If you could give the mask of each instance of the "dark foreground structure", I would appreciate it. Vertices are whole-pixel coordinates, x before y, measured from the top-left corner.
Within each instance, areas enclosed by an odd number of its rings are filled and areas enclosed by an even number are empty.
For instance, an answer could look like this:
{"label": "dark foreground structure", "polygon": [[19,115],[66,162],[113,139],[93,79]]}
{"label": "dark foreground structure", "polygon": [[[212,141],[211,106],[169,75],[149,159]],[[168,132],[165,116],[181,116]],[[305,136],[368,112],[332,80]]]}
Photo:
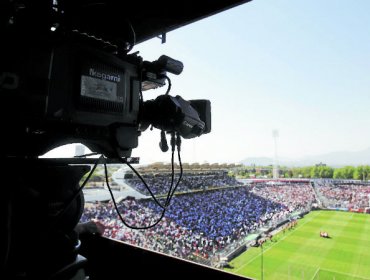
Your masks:
{"label": "dark foreground structure", "polygon": [[[141,277],[171,279],[176,276],[218,279],[236,279],[240,277],[127,245],[104,238],[78,236],[74,230],[82,214],[84,201],[79,183],[82,177],[89,172],[94,162],[70,160],[44,160],[37,158],[48,151],[63,144],[81,142],[97,153],[104,154],[105,159],[123,163],[129,159],[132,149],[137,147],[139,134],[151,125],[165,132],[172,132],[173,139],[190,138],[210,132],[210,102],[206,100],[188,102],[180,97],[163,96],[159,99],[144,104],[141,91],[165,85],[169,80],[165,73],[180,74],[183,67],[182,63],[165,56],[154,62],[146,62],[136,54],[129,54],[135,44],[158,36],[165,42],[167,32],[247,2],[243,1],[176,1],[172,2],[158,1],[153,2],[108,0],[98,1],[51,0],[39,1],[13,1],[7,0],[0,3],[0,34],[2,38],[2,51],[0,55],[0,92],[2,97],[1,116],[4,121],[1,154],[4,178],[0,216],[2,240],[0,250],[1,272],[2,279],[89,279],[127,279],[129,273]],[[180,144],[177,140],[178,152]]]}

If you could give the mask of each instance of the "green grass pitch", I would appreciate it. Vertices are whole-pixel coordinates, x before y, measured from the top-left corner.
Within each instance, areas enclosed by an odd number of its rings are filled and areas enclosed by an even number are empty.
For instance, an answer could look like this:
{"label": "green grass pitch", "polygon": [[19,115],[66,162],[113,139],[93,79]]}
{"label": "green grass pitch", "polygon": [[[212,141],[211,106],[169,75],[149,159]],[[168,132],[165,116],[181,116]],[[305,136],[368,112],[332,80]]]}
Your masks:
{"label": "green grass pitch", "polygon": [[[273,238],[273,242],[266,242],[263,246],[263,256],[261,247],[252,247],[229,263],[232,268],[227,271],[256,279],[285,279],[334,280],[353,280],[370,279],[370,215],[346,212],[326,211],[313,211],[300,220],[294,230],[287,230]],[[319,236],[320,231],[327,231],[332,238],[326,239]]]}

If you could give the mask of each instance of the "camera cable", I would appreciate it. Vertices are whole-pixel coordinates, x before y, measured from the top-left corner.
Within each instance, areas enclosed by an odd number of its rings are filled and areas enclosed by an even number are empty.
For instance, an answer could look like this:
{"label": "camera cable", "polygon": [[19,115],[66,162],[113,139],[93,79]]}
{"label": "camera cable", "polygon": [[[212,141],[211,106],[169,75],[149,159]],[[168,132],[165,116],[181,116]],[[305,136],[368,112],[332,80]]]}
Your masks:
{"label": "camera cable", "polygon": [[[109,179],[107,167],[106,163],[104,163],[105,176],[106,184],[110,193],[115,209],[122,223],[128,228],[141,230],[142,229],[148,229],[153,227],[157,225],[163,218],[167,209],[180,182],[182,178],[183,174],[183,169],[181,159],[181,137],[179,133],[172,133],[171,142],[171,183],[164,206],[159,202],[144,179],[131,164],[125,161],[119,157],[120,161],[127,165],[139,178],[147,189],[157,205],[162,209],[160,216],[153,224],[146,226],[139,227],[130,225],[123,218],[119,210],[109,183]],[[174,180],[174,153],[177,146],[177,151],[180,170],[179,178],[173,188]]]}

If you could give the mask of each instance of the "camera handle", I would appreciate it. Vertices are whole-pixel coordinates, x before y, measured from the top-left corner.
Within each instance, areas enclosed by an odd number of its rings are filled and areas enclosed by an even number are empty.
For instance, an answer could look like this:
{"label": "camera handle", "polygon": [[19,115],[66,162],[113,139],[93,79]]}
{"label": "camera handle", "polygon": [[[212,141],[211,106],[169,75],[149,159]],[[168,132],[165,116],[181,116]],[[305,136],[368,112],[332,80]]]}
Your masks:
{"label": "camera handle", "polygon": [[167,152],[169,149],[166,137],[165,132],[164,130],[161,130],[161,139],[159,145],[162,152]]}

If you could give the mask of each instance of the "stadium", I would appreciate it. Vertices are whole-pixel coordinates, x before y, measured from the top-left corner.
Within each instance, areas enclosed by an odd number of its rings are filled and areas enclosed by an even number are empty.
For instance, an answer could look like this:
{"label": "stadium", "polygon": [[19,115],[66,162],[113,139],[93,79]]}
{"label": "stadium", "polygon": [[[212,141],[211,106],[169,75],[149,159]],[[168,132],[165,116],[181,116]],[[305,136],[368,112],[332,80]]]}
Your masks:
{"label": "stadium", "polygon": [[0,54],[0,91],[2,98],[3,139],[1,152],[3,177],[0,254],[2,279],[96,280],[136,278],[143,279],[215,279],[370,280],[370,146],[370,94],[370,38],[368,34],[370,1],[324,1],[254,0],[183,1],[55,0],[36,1],[0,0],[0,29],[3,50]]}
{"label": "stadium", "polygon": [[[112,201],[105,196],[109,191],[101,189],[100,201],[89,201],[89,192],[94,192],[94,199],[100,199],[96,195],[97,189],[86,188],[85,197],[88,201],[81,222],[97,219],[105,225],[104,236],[146,249],[167,254],[174,257],[192,261],[253,279],[367,279],[370,274],[370,256],[367,250],[370,244],[370,239],[366,234],[369,230],[370,214],[370,183],[358,180],[318,179],[239,179],[229,175],[230,167],[224,166],[199,166],[185,168],[183,177],[163,218],[155,227],[143,230],[136,230],[126,227],[117,216]],[[120,169],[114,173],[110,179],[118,189],[115,195],[118,200],[118,208],[123,218],[129,226],[138,227],[148,226],[160,219],[162,210],[152,198],[143,183],[132,172]],[[171,174],[163,168],[144,167],[139,170],[141,174],[160,204],[165,204],[166,195],[171,185]]]}

